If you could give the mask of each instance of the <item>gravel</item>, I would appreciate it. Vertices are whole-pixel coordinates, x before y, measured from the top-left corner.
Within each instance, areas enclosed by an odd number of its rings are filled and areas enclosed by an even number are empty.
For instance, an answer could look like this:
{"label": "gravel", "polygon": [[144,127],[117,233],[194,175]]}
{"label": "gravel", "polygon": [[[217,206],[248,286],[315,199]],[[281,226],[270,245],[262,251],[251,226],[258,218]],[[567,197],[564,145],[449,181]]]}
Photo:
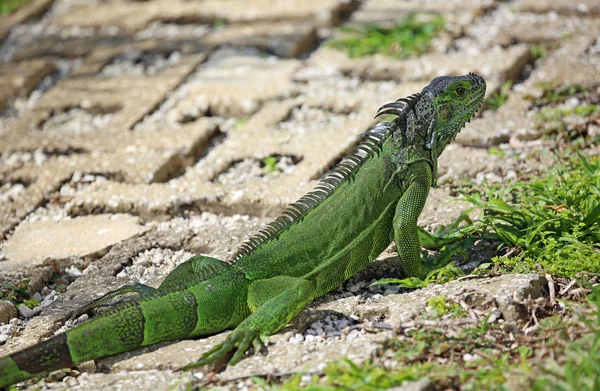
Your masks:
{"label": "gravel", "polygon": [[[134,131],[153,131],[166,128],[176,129],[189,122],[201,117],[207,113],[209,108],[208,103],[203,97],[198,97],[196,101],[192,107],[178,107],[180,102],[186,99],[190,96],[190,90],[198,83],[203,83],[202,78],[203,73],[207,69],[217,66],[222,59],[235,56],[249,56],[258,55],[258,52],[254,50],[238,50],[224,49],[213,52],[208,60],[201,64],[178,88],[171,92],[167,99],[155,110],[150,114],[146,116],[134,126]],[[222,123],[223,119],[214,119]]]}
{"label": "gravel", "polygon": [[182,39],[200,38],[207,34],[213,27],[209,25],[199,24],[181,24],[167,23],[156,21],[149,25],[146,29],[138,32],[134,35],[134,39],[140,40],[153,39],[173,40]]}
{"label": "gravel", "polygon": [[191,253],[183,250],[175,251],[168,249],[161,249],[157,248],[145,251],[134,258],[131,265],[124,267],[122,271],[116,276],[119,278],[127,277],[140,283],[154,286],[158,286],[161,280],[177,266],[197,254]]}
{"label": "gravel", "polygon": [[176,51],[169,53],[161,53],[145,52],[133,50],[113,59],[108,64],[104,66],[100,72],[100,76],[111,77],[127,75],[134,76],[146,76],[158,74],[160,71],[173,66],[180,62],[181,58],[181,53]]}
{"label": "gravel", "polygon": [[108,126],[112,120],[114,114],[110,113],[92,113],[80,108],[76,108],[65,111],[60,111],[56,112],[37,129],[34,131],[46,133],[56,132],[62,134],[81,134],[92,133]]}
{"label": "gravel", "polygon": [[289,156],[279,156],[275,165],[275,170],[266,172],[264,163],[257,159],[245,159],[240,162],[234,164],[225,171],[217,176],[214,181],[229,186],[239,186],[247,183],[251,181],[262,180],[266,180],[283,175],[287,175],[291,173],[295,170],[296,164],[293,157]]}

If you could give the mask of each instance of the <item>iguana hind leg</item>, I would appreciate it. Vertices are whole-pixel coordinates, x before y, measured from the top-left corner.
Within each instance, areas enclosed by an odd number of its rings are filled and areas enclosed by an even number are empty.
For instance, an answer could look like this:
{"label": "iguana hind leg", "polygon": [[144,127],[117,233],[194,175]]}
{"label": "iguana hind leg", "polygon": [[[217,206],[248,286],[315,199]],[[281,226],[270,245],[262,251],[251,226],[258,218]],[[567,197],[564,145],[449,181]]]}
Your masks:
{"label": "iguana hind leg", "polygon": [[75,318],[89,311],[102,305],[115,297],[128,293],[138,293],[141,297],[157,290],[162,292],[184,287],[190,284],[205,281],[219,272],[227,268],[227,264],[215,258],[204,256],[194,256],[179,265],[167,275],[159,287],[155,289],[151,287],[140,283],[123,286],[115,290],[109,292],[72,312],[70,318]]}
{"label": "iguana hind leg", "polygon": [[222,271],[228,268],[230,265],[218,259],[206,256],[199,255],[191,258],[177,266],[172,272],[167,275],[157,290],[164,291],[171,290],[187,286],[194,283],[205,281]]}
{"label": "iguana hind leg", "polygon": [[279,276],[268,279],[253,281],[249,287],[247,302],[252,314],[236,327],[228,336],[226,340],[204,354],[198,362],[188,365],[185,369],[193,368],[214,362],[231,351],[236,351],[228,364],[235,365],[252,344],[258,351],[268,337],[282,328],[307,305],[314,299],[315,291],[313,284],[306,279],[284,276]]}
{"label": "iguana hind leg", "polygon": [[132,284],[123,286],[115,290],[109,292],[85,305],[80,307],[72,312],[70,315],[70,319],[76,318],[85,313],[95,308],[99,307],[105,303],[109,301],[115,297],[128,293],[137,293],[141,295],[146,294],[155,290],[155,289],[149,286],[142,284]]}

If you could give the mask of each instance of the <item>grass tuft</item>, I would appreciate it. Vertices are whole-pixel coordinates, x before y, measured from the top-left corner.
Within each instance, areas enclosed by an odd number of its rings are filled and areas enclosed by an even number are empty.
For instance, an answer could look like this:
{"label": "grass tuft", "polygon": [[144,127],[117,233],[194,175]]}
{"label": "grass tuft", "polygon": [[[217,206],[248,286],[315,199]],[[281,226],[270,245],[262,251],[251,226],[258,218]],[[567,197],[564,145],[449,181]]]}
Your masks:
{"label": "grass tuft", "polygon": [[6,15],[10,14],[14,12],[21,6],[24,4],[29,2],[31,0],[0,0],[0,15]]}
{"label": "grass tuft", "polygon": [[398,25],[392,28],[386,28],[373,26],[359,27],[339,27],[340,31],[347,33],[347,36],[329,41],[327,46],[346,51],[351,58],[381,54],[402,59],[414,56],[420,56],[430,49],[433,38],[444,29],[444,18],[439,15],[429,15],[413,13],[400,21]]}
{"label": "grass tuft", "polygon": [[510,90],[512,86],[512,81],[506,81],[498,91],[493,92],[486,102],[486,106],[488,110],[496,111],[505,104],[508,100]]}
{"label": "grass tuft", "polygon": [[503,243],[502,245],[510,256],[496,257],[495,261],[509,267],[509,271],[541,270],[555,274],[572,276],[582,271],[600,273],[600,159],[593,157],[586,158],[580,153],[575,158],[551,171],[549,175],[532,182],[521,181],[511,184],[492,185],[479,192],[464,197],[483,212],[482,220]]}

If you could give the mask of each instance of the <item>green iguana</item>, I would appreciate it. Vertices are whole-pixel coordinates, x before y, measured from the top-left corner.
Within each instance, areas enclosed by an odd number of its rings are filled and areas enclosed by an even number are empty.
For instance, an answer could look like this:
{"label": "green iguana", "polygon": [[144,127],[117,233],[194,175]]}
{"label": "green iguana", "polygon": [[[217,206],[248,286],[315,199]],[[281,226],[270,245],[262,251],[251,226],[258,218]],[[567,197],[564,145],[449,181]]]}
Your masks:
{"label": "green iguana", "polygon": [[477,111],[482,103],[486,87],[483,77],[470,73],[464,76],[436,78],[420,92],[381,107],[376,115],[394,114],[393,122],[382,122],[366,133],[361,144],[310,192],[291,205],[275,220],[245,243],[231,260],[231,264],[205,256],[195,256],[175,268],[157,289],[138,284],[126,286],[107,294],[84,307],[79,314],[125,292],[138,292],[139,297],[47,340],[0,359],[0,388],[55,370],[73,366],[82,362],[166,341],[209,335],[233,329],[223,342],[204,354],[192,367],[204,365],[231,354],[230,364],[236,364],[252,346],[257,351],[263,347],[268,337],[282,328],[314,299],[339,286],[377,257],[394,239],[396,243],[400,267],[406,275],[421,278],[440,264],[426,264],[420,260],[420,246],[436,249],[465,237],[460,230],[445,236],[433,236],[417,226],[417,220],[422,211],[431,186],[437,182],[437,158]]}

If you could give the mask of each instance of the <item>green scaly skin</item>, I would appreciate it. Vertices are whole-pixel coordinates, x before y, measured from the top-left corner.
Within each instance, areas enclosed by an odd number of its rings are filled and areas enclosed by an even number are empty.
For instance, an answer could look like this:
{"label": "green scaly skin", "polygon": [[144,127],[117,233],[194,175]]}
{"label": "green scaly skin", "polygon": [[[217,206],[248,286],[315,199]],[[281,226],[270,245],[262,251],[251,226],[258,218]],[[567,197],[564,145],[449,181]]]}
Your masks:
{"label": "green scaly skin", "polygon": [[128,286],[107,294],[76,313],[82,313],[122,293],[139,292],[139,298],[38,344],[0,359],[0,388],[61,368],[70,367],[87,360],[103,357],[164,341],[209,335],[233,328],[226,340],[202,356],[192,367],[208,364],[232,352],[231,364],[237,363],[252,344],[257,351],[269,336],[282,328],[310,302],[338,286],[373,260],[394,240],[397,246],[399,263],[407,276],[424,277],[435,265],[421,265],[419,247],[437,248],[462,238],[461,234],[436,237],[419,228],[417,223],[430,189],[437,180],[437,158],[480,107],[485,91],[485,82],[480,76],[470,74],[465,76],[435,78],[422,92],[383,106],[377,114],[393,114],[397,116],[392,122],[381,123],[365,134],[365,141],[310,193],[291,206],[276,220],[242,246],[231,265],[209,257],[194,257],[177,267],[156,290],[139,284]]}

